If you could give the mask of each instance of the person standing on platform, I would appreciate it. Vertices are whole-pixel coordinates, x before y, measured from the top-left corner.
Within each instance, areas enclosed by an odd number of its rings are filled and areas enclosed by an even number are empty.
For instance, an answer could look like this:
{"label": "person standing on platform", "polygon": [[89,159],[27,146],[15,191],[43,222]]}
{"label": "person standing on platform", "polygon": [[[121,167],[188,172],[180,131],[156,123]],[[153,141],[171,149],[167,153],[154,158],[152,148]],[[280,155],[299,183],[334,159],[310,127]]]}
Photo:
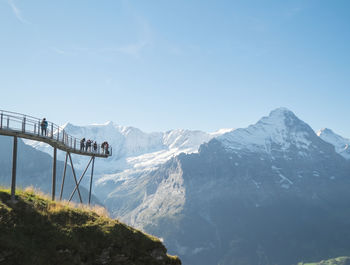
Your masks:
{"label": "person standing on platform", "polygon": [[85,138],[83,138],[80,142],[80,151],[84,151],[85,143]]}
{"label": "person standing on platform", "polygon": [[46,118],[42,118],[44,119],[41,121],[41,134],[45,136],[47,136],[47,132],[48,122],[47,123]]}

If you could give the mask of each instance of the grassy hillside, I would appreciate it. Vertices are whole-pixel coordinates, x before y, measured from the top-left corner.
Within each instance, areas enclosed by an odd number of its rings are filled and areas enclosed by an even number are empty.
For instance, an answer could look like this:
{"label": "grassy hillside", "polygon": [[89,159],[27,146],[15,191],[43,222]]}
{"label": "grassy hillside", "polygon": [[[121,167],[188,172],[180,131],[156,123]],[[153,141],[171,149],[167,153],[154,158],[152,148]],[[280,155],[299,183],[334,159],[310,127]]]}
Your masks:
{"label": "grassy hillside", "polygon": [[0,189],[0,264],[14,264],[18,265],[25,264],[47,265],[60,264],[92,264],[145,265],[182,264],[178,258],[166,254],[166,249],[159,239],[143,233],[117,221],[109,218],[94,211],[71,207],[65,203],[54,202],[31,191],[18,191],[17,196],[17,203],[11,203],[9,191]]}
{"label": "grassy hillside", "polygon": [[341,257],[332,259],[326,260],[324,260],[320,262],[312,263],[298,263],[298,265],[350,265],[350,257]]}

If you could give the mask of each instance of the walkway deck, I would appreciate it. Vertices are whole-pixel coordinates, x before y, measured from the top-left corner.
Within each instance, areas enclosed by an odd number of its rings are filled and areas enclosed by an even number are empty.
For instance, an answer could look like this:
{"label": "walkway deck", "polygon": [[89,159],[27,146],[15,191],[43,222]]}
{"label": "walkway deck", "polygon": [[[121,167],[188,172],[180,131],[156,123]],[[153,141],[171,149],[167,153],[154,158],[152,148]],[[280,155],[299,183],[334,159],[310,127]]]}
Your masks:
{"label": "walkway deck", "polygon": [[[27,115],[8,111],[0,110],[0,135],[13,136],[14,140],[13,149],[13,159],[11,187],[11,200],[15,201],[16,178],[17,156],[17,137],[43,142],[53,146],[52,186],[52,200],[55,200],[56,182],[56,173],[57,149],[66,152],[66,156],[60,194],[60,201],[62,197],[68,161],[69,157],[74,180],[76,185],[69,199],[71,201],[76,191],[78,192],[80,202],[82,203],[82,198],[79,190],[79,186],[86,172],[92,163],[91,172],[90,185],[88,202],[90,205],[91,199],[92,183],[95,157],[107,158],[112,155],[112,149],[111,147],[107,150],[101,147],[101,144],[97,144],[97,150],[94,150],[92,145],[88,150],[80,150],[80,140],[66,133],[64,129],[53,123],[49,122],[46,130],[44,132],[41,127],[41,119]],[[86,156],[90,156],[91,158],[78,182],[74,168],[71,153]]]}
{"label": "walkway deck", "polygon": [[55,124],[51,122],[48,122],[48,127],[47,131],[46,136],[41,134],[40,123],[41,125],[41,119],[37,118],[27,115],[8,111],[0,110],[0,135],[12,136],[16,136],[22,138],[43,142],[48,144],[55,148],[59,149],[63,151],[80,155],[107,158],[112,155],[112,150],[111,146],[107,155],[101,147],[101,144],[97,144],[98,147],[96,151],[94,151],[92,146],[89,151],[84,151],[80,150],[80,140],[66,133],[64,129]]}

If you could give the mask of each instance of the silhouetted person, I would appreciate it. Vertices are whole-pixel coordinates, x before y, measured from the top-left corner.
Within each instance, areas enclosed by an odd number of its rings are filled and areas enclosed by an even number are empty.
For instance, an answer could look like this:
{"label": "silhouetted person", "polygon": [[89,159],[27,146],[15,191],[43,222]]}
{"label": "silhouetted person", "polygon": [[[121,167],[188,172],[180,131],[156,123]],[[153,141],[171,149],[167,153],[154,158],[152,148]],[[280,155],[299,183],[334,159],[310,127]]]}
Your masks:
{"label": "silhouetted person", "polygon": [[83,138],[80,142],[80,151],[84,151],[85,143],[85,138]]}
{"label": "silhouetted person", "polygon": [[105,143],[107,142],[103,142],[101,145],[101,150],[103,154],[105,150]]}
{"label": "silhouetted person", "polygon": [[106,141],[104,146],[105,150],[105,154],[109,155],[107,154],[109,154],[109,150],[107,149],[109,149],[109,145],[107,141]]}
{"label": "silhouetted person", "polygon": [[90,139],[88,140],[87,140],[85,148],[86,151],[91,151],[91,145],[92,141]]}
{"label": "silhouetted person", "polygon": [[93,149],[95,153],[97,150],[97,146],[98,148],[96,140],[93,145]]}
{"label": "silhouetted person", "polygon": [[46,120],[46,118],[42,118],[44,119],[42,120],[40,126],[41,124],[41,134],[45,136],[47,135],[47,131],[48,123]]}

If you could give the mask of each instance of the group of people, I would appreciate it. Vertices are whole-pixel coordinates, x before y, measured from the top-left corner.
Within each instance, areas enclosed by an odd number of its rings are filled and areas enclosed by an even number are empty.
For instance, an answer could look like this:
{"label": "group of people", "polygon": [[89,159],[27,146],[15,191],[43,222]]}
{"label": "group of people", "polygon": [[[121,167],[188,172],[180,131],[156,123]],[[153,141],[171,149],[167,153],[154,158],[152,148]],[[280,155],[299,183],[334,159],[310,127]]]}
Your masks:
{"label": "group of people", "polygon": [[[91,151],[96,152],[97,152],[98,146],[96,141],[93,141],[89,139],[87,141],[84,137],[80,142],[80,151],[91,152]],[[102,153],[107,154],[109,154],[109,146],[107,141],[106,141],[102,143],[101,146]]]}
{"label": "group of people", "polygon": [[[90,152],[92,151],[96,153],[98,149],[98,145],[96,141],[93,141],[89,139],[87,141],[84,137],[80,142],[80,151]],[[40,124],[41,130],[41,135],[46,136],[47,136],[47,133],[48,123],[46,119],[47,118],[43,118]],[[109,145],[107,141],[104,141],[101,145],[101,150],[103,154],[109,154]]]}

